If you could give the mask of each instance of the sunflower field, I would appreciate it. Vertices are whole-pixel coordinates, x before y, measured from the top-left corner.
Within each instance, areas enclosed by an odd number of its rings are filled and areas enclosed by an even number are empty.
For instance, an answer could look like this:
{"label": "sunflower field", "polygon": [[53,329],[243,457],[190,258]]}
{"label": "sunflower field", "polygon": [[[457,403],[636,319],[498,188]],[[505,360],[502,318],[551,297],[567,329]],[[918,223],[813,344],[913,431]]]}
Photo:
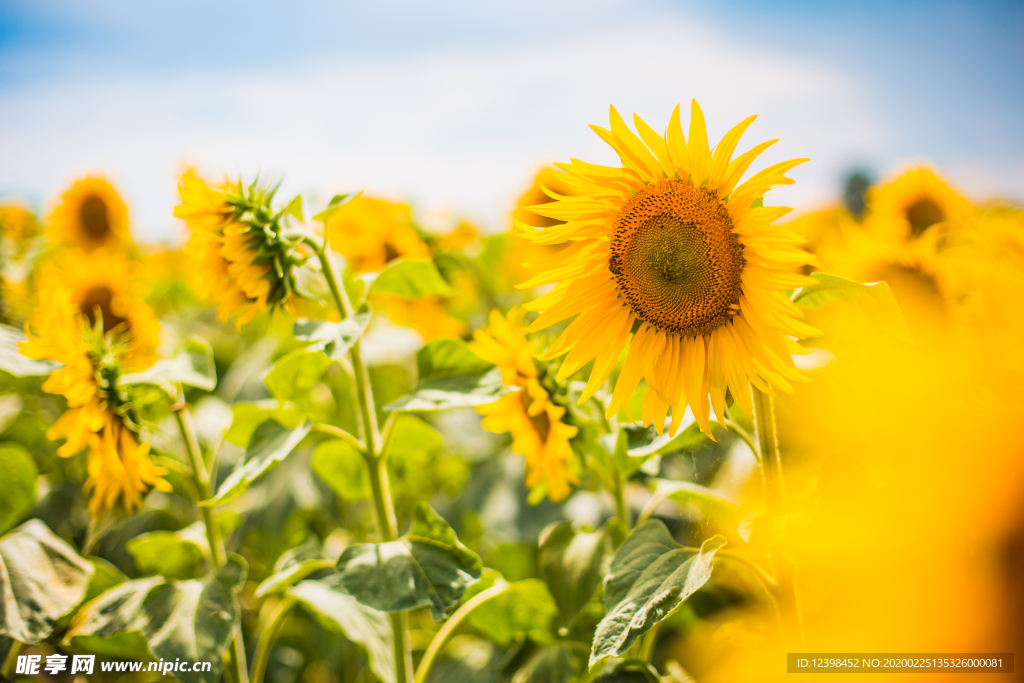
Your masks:
{"label": "sunflower field", "polygon": [[[171,676],[185,683],[725,682],[782,680],[791,653],[1011,653],[1024,643],[1024,214],[1019,205],[971,200],[930,167],[912,166],[876,182],[854,175],[843,198],[793,219],[770,195],[805,158],[764,166],[757,157],[773,144],[740,142],[753,116],[711,141],[695,101],[653,125],[611,109],[607,126],[591,126],[621,161],[613,167],[573,160],[540,169],[501,233],[484,232],[465,219],[429,231],[411,204],[354,191],[312,207],[266,180],[184,170],[177,188],[181,249],[157,248],[134,240],[130,211],[113,178],[83,175],[39,213],[13,198],[0,205],[0,662],[5,680],[148,682]],[[964,674],[924,672],[908,678],[952,680]]]}

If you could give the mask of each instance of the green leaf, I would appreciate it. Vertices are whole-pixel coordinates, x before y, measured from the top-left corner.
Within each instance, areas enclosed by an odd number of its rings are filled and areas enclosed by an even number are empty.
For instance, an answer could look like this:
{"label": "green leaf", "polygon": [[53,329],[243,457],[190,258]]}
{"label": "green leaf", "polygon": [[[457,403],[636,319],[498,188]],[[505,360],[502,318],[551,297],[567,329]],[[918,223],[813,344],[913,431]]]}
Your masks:
{"label": "green leaf", "polygon": [[338,560],[339,580],[344,589],[363,604],[385,612],[401,611],[429,606],[435,621],[440,620],[456,605],[468,586],[481,576],[482,564],[478,556],[460,543],[451,527],[425,503],[417,505],[410,533],[396,541],[373,544],[357,544],[347,548]]}
{"label": "green leaf", "polygon": [[82,607],[73,619],[64,639],[64,644],[90,652],[134,660],[145,659],[144,654],[156,659],[212,662],[211,672],[180,671],[174,674],[184,683],[215,683],[219,679],[223,654],[238,622],[239,614],[235,594],[245,580],[246,568],[240,556],[232,555],[225,566],[201,580],[172,581],[162,577],[153,577],[125,582],[108,590]]}
{"label": "green leaf", "polygon": [[[558,613],[558,609],[544,582],[538,579],[526,579],[509,583],[503,592],[477,606],[467,617],[467,624],[493,642],[504,648],[527,639],[539,644],[552,643],[555,638],[552,625]],[[467,590],[463,598],[463,602],[493,585],[496,580],[503,580],[494,570],[486,570],[490,576],[486,575]]]}
{"label": "green leaf", "polygon": [[429,424],[420,418],[409,415],[399,415],[395,424],[391,442],[390,456],[398,460],[410,458],[422,453],[433,453],[443,448],[443,441],[440,433]]}
{"label": "green leaf", "polygon": [[129,579],[118,569],[113,565],[100,557],[87,557],[88,561],[92,563],[94,567],[94,573],[85,596],[82,602],[87,602],[92,600],[104,592],[122,583],[126,582]]}
{"label": "green leaf", "polygon": [[430,341],[417,353],[418,383],[412,393],[385,407],[388,411],[436,411],[454,407],[475,406],[495,401],[509,389],[502,384],[500,371],[496,366],[482,359],[471,351],[466,343],[460,339],[442,338]]}
{"label": "green leaf", "polygon": [[169,531],[159,530],[142,534],[128,541],[126,549],[133,558],[136,566],[142,574],[156,574],[175,579],[196,578],[204,573],[206,561],[210,553],[203,522],[199,521],[179,531]]}
{"label": "green leaf", "polygon": [[594,679],[592,683],[657,683],[660,679],[642,670],[634,669],[616,669],[612,671],[604,673]]}
{"label": "green leaf", "polygon": [[333,490],[343,500],[354,502],[370,498],[372,494],[368,471],[362,454],[354,447],[346,441],[333,438],[318,445],[314,453],[311,464],[313,472]]}
{"label": "green leaf", "polygon": [[41,642],[49,636],[59,621],[83,600],[94,572],[94,565],[77,554],[73,548],[54,534],[42,521],[31,519],[0,539],[0,635],[25,643],[34,644]]}
{"label": "green leaf", "polygon": [[[864,284],[826,273],[815,272],[810,275],[818,284],[805,287],[795,291],[792,297],[793,302],[806,309],[834,308],[839,306],[854,310],[871,322],[874,330],[883,330],[905,342],[911,343],[912,339],[904,316],[888,284],[884,282]],[[811,315],[808,320],[812,325],[817,325],[816,315]]]}
{"label": "green leaf", "polygon": [[119,384],[125,386],[140,384],[164,385],[168,383],[185,385],[211,392],[215,388],[217,381],[213,350],[208,341],[198,337],[191,337],[184,352],[170,359],[158,361],[145,371],[120,377]]}
{"label": "green leaf", "polygon": [[672,499],[682,503],[697,502],[707,505],[718,506],[725,509],[730,513],[738,515],[740,511],[739,503],[707,487],[692,482],[660,479],[652,479],[655,486],[655,496],[663,499]]}
{"label": "green leaf", "polygon": [[361,191],[358,192],[334,195],[331,199],[327,207],[322,211],[313,216],[313,220],[319,221],[326,224],[337,210],[341,209],[346,204],[361,195]]}
{"label": "green leaf", "polygon": [[307,412],[289,403],[283,405],[275,399],[267,399],[259,401],[234,403],[231,407],[233,415],[232,423],[224,436],[228,441],[242,447],[248,447],[253,433],[258,426],[271,419],[288,429],[296,428],[307,418]]}
{"label": "green leaf", "polygon": [[340,633],[363,649],[370,668],[383,683],[394,683],[396,679],[393,658],[393,635],[389,617],[384,613],[365,605],[346,593],[337,583],[336,576],[324,581],[310,580],[303,581],[288,590],[288,594],[299,602],[326,627]]}
{"label": "green leaf", "polygon": [[255,592],[255,597],[259,599],[268,594],[282,592],[315,572],[335,567],[335,563],[325,555],[316,536],[311,536],[307,541],[283,553],[275,564],[272,575],[259,584]]}
{"label": "green leaf", "polygon": [[724,537],[715,536],[705,541],[700,549],[686,548],[676,543],[660,520],[649,520],[632,532],[615,556],[604,582],[604,602],[606,613],[597,628],[590,657],[591,667],[607,656],[622,656],[638,638],[671,613],[710,579],[714,553],[726,543]]}
{"label": "green leaf", "polygon": [[332,362],[330,358],[316,349],[299,348],[283,356],[268,373],[264,381],[272,396],[282,403],[306,395],[318,382]]}
{"label": "green leaf", "polygon": [[558,606],[563,627],[569,628],[580,613],[590,601],[601,581],[610,551],[610,540],[604,528],[595,532],[587,532],[566,521],[550,526],[542,532],[539,542],[538,562],[541,574]]}
{"label": "green leaf", "polygon": [[284,212],[292,216],[300,222],[304,221],[303,215],[302,204],[303,204],[301,195],[296,195],[289,203]]}
{"label": "green leaf", "polygon": [[449,297],[455,292],[441,275],[434,263],[429,261],[395,259],[372,281],[368,294],[388,295],[411,299],[427,296]]}
{"label": "green leaf", "polygon": [[213,498],[199,502],[205,507],[221,505],[233,499],[242,493],[255,481],[272,470],[291,453],[310,431],[312,423],[307,419],[297,427],[290,429],[283,427],[275,421],[267,419],[253,434],[246,455],[245,462],[235,468],[220,486]]}
{"label": "green leaf", "polygon": [[[625,428],[629,438],[629,445],[627,453],[630,458],[646,459],[655,455],[665,455],[694,447],[708,440],[708,436],[701,432],[699,426],[695,421],[691,421],[685,428],[678,430],[674,436],[669,435],[667,428],[660,437],[653,428],[646,428],[629,425]],[[720,426],[713,420],[709,420],[709,427],[713,431]]]}
{"label": "green leaf", "polygon": [[14,442],[0,443],[0,472],[3,472],[3,493],[0,497],[0,535],[16,524],[31,511],[35,503],[38,477],[38,473],[34,460],[24,447]]}
{"label": "green leaf", "polygon": [[6,325],[0,325],[0,370],[17,377],[45,376],[50,374],[61,366],[61,364],[49,361],[35,360],[22,355],[19,350],[18,343],[26,340],[24,333],[17,328]]}
{"label": "green leaf", "polygon": [[521,668],[513,676],[510,683],[566,683],[572,679],[575,673],[573,668],[568,650],[564,645],[551,645],[540,650]]}
{"label": "green leaf", "polygon": [[313,346],[307,348],[313,348],[321,350],[329,357],[334,360],[342,358],[366,330],[372,317],[372,311],[368,303],[363,303],[357,311],[350,317],[340,322],[335,322],[312,320],[297,320],[293,326],[293,335],[297,340],[313,342]]}

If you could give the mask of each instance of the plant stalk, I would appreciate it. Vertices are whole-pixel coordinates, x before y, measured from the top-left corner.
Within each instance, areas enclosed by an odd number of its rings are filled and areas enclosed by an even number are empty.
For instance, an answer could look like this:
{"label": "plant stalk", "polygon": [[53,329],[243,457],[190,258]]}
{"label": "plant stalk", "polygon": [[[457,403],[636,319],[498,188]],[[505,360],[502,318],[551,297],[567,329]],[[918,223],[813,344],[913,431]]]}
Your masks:
{"label": "plant stalk", "polygon": [[[210,499],[212,492],[209,473],[204,462],[189,409],[184,400],[183,392],[179,387],[177,405],[174,412],[192,467],[192,477],[200,500]],[[224,566],[227,560],[226,551],[214,509],[209,507],[199,506],[203,519],[214,569]],[[248,683],[245,648],[240,626],[237,626],[229,648],[229,658],[235,683]]]}
{"label": "plant stalk", "polygon": [[295,603],[294,598],[285,595],[276,606],[267,623],[261,631],[253,658],[249,678],[251,683],[262,683],[265,673],[267,664],[272,646],[285,620]]}
{"label": "plant stalk", "polygon": [[[785,504],[785,492],[780,452],[778,445],[773,400],[771,396],[752,386],[755,425],[759,448],[765,490],[766,510],[772,521],[772,532],[774,537],[776,527],[786,513]],[[793,563],[786,553],[774,548],[771,554],[775,571],[776,591],[783,620],[786,625],[786,637],[791,644],[802,646],[804,640],[803,625]]]}
{"label": "plant stalk", "polygon": [[[386,466],[386,454],[383,450],[377,422],[375,405],[367,369],[362,359],[360,341],[356,340],[349,352],[354,376],[356,400],[362,421],[364,449],[363,454],[367,464],[381,538],[385,543],[397,539],[397,524]],[[408,614],[404,611],[390,614],[394,639],[394,648],[397,683],[408,683],[413,672],[409,633]],[[318,257],[340,318],[343,320],[353,314],[352,305],[340,284],[329,255],[326,242],[318,251]]]}
{"label": "plant stalk", "polygon": [[15,669],[17,658],[26,645],[20,641],[12,639],[11,643],[4,661],[0,669],[0,678],[7,681],[11,681],[14,677],[13,673]]}
{"label": "plant stalk", "polygon": [[470,613],[481,604],[499,595],[508,589],[508,584],[503,582],[483,591],[472,598],[463,605],[449,618],[435,635],[432,640],[420,663],[415,675],[414,683],[424,683],[436,658],[455,630]]}

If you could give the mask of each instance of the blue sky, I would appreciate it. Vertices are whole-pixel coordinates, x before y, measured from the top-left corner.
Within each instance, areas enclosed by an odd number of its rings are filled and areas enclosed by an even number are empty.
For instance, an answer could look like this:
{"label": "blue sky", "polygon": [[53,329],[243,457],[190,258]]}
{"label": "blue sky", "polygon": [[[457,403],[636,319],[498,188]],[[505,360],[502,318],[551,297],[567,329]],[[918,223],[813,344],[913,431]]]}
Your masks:
{"label": "blue sky", "polygon": [[0,1],[0,196],[20,196],[43,208],[71,178],[88,171],[104,171],[124,191],[137,234],[143,240],[179,241],[182,229],[171,216],[177,171],[187,162],[216,177],[225,172],[285,177],[285,191],[302,192],[312,201],[350,187],[413,201],[429,222],[460,212],[495,230],[506,226],[508,209],[542,163],[572,157],[612,164],[615,158],[586,125],[606,122],[610,102],[625,114],[635,111],[660,130],[676,102],[701,101],[713,140],[749,113],[761,114],[744,139],[748,146],[767,138],[782,138],[765,161],[807,155],[813,160],[793,173],[798,185],[780,189],[769,201],[806,210],[835,196],[845,171],[859,165],[886,176],[913,162],[931,162],[971,196],[1024,198],[1024,2],[756,2],[731,0],[713,3],[616,1],[487,3],[469,2],[196,2]]}

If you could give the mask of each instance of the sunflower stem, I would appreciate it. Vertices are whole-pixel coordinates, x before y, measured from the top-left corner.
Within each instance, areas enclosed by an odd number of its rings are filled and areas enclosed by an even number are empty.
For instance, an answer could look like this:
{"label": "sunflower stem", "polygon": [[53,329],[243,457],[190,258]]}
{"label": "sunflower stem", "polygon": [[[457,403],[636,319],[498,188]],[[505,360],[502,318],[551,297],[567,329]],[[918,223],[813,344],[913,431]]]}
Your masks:
{"label": "sunflower stem", "polygon": [[[362,358],[360,341],[356,340],[349,351],[354,378],[356,399],[362,423],[364,448],[362,452],[367,464],[381,539],[384,543],[397,539],[397,524],[386,466],[386,457],[377,423],[375,404],[367,370]],[[403,611],[390,614],[394,639],[394,651],[396,670],[396,683],[408,683],[413,670],[409,634],[408,613]],[[326,239],[324,245],[318,249],[317,253],[339,316],[343,320],[353,314],[353,307],[339,281],[328,252]]]}
{"label": "sunflower stem", "polygon": [[[209,499],[212,492],[209,473],[204,461],[189,409],[184,399],[183,391],[179,386],[177,404],[173,410],[191,463],[192,476],[200,501]],[[210,507],[200,506],[214,570],[226,565],[227,558],[226,551],[214,509]],[[235,631],[229,649],[229,660],[235,683],[248,683],[245,648],[240,625],[236,625]]]}
{"label": "sunflower stem", "polygon": [[275,607],[267,623],[261,631],[253,658],[249,677],[251,683],[262,683],[264,676],[272,645],[296,601],[290,596],[285,596]]}
{"label": "sunflower stem", "polygon": [[[756,387],[752,387],[755,427],[758,441],[765,492],[766,509],[771,521],[773,533],[785,514],[785,493],[781,459],[777,438],[773,398]],[[794,645],[802,645],[804,641],[803,626],[793,562],[786,553],[774,546],[771,555],[775,571],[776,590],[785,627],[787,640]]]}
{"label": "sunflower stem", "polygon": [[440,630],[436,633],[423,657],[415,674],[414,683],[425,683],[435,659],[456,629],[469,614],[481,604],[505,592],[510,585],[503,582],[499,585],[495,585],[481,592],[465,603],[446,621]]}
{"label": "sunflower stem", "polygon": [[5,680],[10,681],[14,679],[14,673],[17,658],[26,645],[20,641],[12,639],[5,659],[0,670],[0,676]]}

